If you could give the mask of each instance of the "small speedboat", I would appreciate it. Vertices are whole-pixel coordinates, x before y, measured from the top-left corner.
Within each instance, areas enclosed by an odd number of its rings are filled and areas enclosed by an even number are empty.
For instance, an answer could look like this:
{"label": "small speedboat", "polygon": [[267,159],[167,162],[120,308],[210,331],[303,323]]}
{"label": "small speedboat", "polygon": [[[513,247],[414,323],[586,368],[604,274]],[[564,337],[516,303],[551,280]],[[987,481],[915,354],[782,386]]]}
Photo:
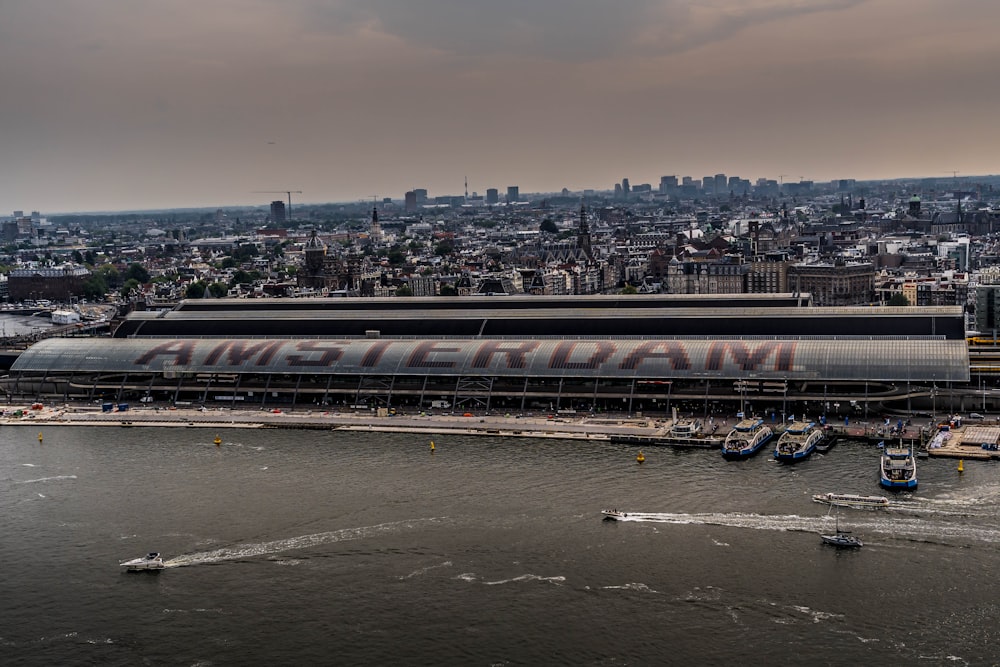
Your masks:
{"label": "small speedboat", "polygon": [[620,511],[615,509],[608,509],[606,510],[602,510],[602,514],[605,519],[616,520],[621,520],[627,518],[628,516],[627,512]]}
{"label": "small speedboat", "polygon": [[149,552],[144,556],[120,563],[120,566],[129,572],[156,570],[164,569],[165,565],[159,553],[157,552]]}

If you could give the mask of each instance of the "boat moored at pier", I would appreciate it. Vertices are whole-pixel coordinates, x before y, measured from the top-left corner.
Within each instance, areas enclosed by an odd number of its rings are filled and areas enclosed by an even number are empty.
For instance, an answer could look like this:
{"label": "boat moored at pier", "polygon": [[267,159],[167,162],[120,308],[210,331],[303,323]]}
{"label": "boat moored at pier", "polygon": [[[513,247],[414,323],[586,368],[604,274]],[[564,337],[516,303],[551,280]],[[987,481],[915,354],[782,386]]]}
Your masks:
{"label": "boat moored at pier", "polygon": [[692,418],[682,418],[674,421],[670,429],[670,435],[672,438],[685,439],[695,438],[701,434],[702,430],[702,421]]}
{"label": "boat moored at pier", "polygon": [[740,459],[749,457],[758,452],[773,436],[772,430],[760,418],[745,418],[735,424],[732,430],[728,433],[722,447],[722,454],[725,459]]}
{"label": "boat moored at pier", "polygon": [[892,447],[883,443],[883,450],[880,460],[880,483],[882,487],[894,490],[912,490],[917,488],[916,458],[911,446],[902,446]]}
{"label": "boat moored at pier", "polygon": [[824,431],[813,422],[795,421],[790,424],[779,438],[774,451],[774,458],[780,461],[795,462],[808,457],[815,451],[817,444],[824,439]]}

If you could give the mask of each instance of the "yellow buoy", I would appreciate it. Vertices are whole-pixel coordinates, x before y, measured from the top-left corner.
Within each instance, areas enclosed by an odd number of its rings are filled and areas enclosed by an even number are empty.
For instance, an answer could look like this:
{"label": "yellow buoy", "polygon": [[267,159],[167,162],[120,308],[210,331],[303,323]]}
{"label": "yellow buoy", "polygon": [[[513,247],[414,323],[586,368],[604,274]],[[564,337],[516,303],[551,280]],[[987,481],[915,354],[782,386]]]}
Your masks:
{"label": "yellow buoy", "polygon": [[430,449],[432,453],[435,451],[435,445],[433,441],[430,441]]}
{"label": "yellow buoy", "polygon": [[640,464],[644,462],[645,461],[645,457],[642,451],[640,449],[640,451],[636,457],[636,461]]}
{"label": "yellow buoy", "polygon": [[43,436],[42,432],[39,432],[38,435],[38,441],[41,442],[43,441]]}
{"label": "yellow buoy", "polygon": [[220,446],[222,442],[222,440],[217,434],[213,441],[216,446]]}
{"label": "yellow buoy", "polygon": [[958,472],[964,472],[964,460],[960,458],[958,466]]}

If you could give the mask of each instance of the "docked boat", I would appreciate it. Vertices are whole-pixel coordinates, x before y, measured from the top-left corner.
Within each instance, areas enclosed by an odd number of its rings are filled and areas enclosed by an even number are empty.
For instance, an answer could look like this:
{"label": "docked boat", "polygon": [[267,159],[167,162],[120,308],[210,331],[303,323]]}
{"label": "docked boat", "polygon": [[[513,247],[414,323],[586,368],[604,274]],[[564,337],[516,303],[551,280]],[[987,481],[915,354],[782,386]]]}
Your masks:
{"label": "docked boat", "polygon": [[758,452],[773,436],[772,430],[766,425],[762,419],[754,418],[748,418],[740,420],[727,435],[722,447],[722,454],[725,459],[740,459],[749,457]]}
{"label": "docked boat", "polygon": [[671,427],[670,436],[674,438],[694,438],[700,434],[702,430],[702,421],[691,418],[683,418],[675,420]]}
{"label": "docked boat", "polygon": [[605,519],[616,520],[620,520],[624,519],[628,517],[628,513],[614,509],[607,509],[601,511]]}
{"label": "docked boat", "polygon": [[123,562],[119,565],[127,571],[131,572],[155,570],[160,570],[166,567],[159,553],[155,552],[149,552],[144,556]]}
{"label": "docked boat", "polygon": [[821,503],[841,507],[866,508],[879,508],[888,507],[890,503],[889,499],[883,496],[870,496],[854,494],[828,493],[819,494],[813,495],[813,501]]}
{"label": "docked boat", "polygon": [[824,438],[824,431],[813,422],[795,421],[789,425],[779,438],[774,451],[774,458],[780,461],[793,462],[801,460],[809,456],[815,451],[816,447]]}
{"label": "docked boat", "polygon": [[880,483],[882,487],[895,490],[911,490],[917,487],[916,459],[913,453],[912,447],[899,446],[895,448],[885,444],[880,459]]}

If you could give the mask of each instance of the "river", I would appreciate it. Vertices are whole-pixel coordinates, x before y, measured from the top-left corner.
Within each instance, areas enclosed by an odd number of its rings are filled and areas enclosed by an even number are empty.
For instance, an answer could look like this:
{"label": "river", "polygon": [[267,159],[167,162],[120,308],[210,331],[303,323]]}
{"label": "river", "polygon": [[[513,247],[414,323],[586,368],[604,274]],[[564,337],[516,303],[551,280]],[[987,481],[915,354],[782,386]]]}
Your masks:
{"label": "river", "polygon": [[[862,550],[846,551],[822,544],[817,533],[833,529],[834,517],[810,495],[825,491],[877,493],[877,448],[847,442],[797,465],[776,464],[766,452],[744,462],[725,462],[717,451],[647,448],[641,467],[631,446],[592,441],[228,428],[217,448],[211,429],[48,426],[40,443],[36,427],[4,426],[0,434],[0,647],[6,665],[372,665],[608,665],[993,664],[1000,658],[1000,585],[992,575],[1000,565],[1000,481],[995,463],[967,462],[961,475],[952,459],[920,460],[920,490],[894,495],[890,510],[841,510],[840,523],[866,542]],[[169,567],[158,573],[122,574],[117,563],[153,550],[162,552]],[[605,506],[630,512],[627,521],[601,521]]]}

